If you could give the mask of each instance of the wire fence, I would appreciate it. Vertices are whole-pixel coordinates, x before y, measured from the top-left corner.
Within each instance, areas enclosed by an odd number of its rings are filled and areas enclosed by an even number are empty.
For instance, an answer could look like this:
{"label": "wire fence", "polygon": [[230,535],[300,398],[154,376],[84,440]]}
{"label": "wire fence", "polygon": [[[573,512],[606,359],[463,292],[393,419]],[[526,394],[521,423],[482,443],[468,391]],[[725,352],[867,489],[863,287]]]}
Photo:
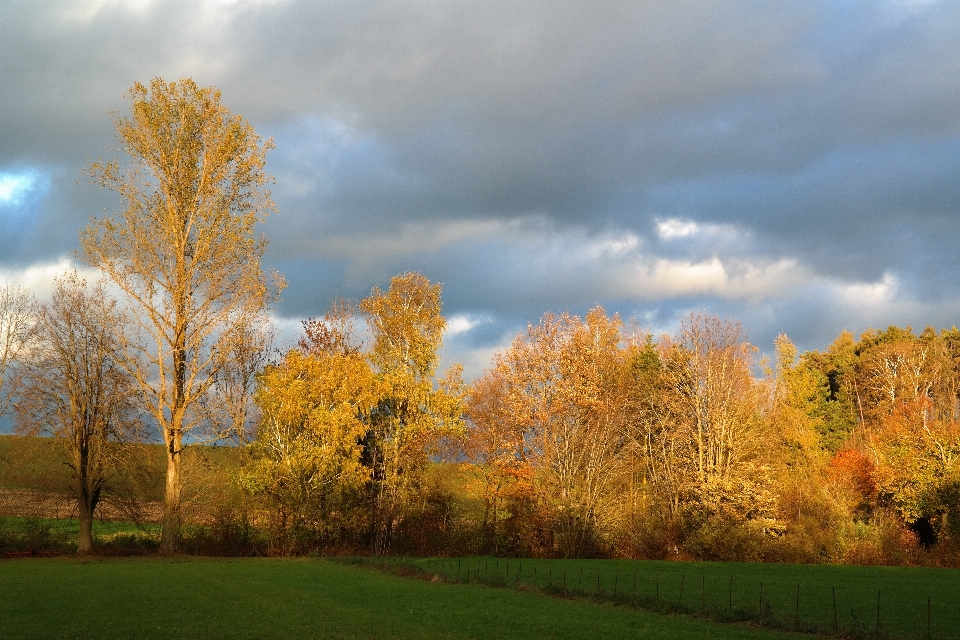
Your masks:
{"label": "wire fence", "polygon": [[742,564],[510,559],[489,557],[455,558],[420,558],[384,557],[354,560],[402,575],[457,584],[466,583],[539,592],[550,595],[614,603],[654,612],[691,615],[724,623],[743,622],[771,628],[823,635],[862,638],[960,639],[960,573],[954,570]]}

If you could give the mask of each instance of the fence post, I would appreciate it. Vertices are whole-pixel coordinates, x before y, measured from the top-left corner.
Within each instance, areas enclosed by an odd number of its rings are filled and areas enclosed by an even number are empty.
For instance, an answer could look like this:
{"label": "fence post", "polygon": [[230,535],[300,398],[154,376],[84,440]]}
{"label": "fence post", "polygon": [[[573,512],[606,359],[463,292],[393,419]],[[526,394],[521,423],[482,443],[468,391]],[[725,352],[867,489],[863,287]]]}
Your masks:
{"label": "fence post", "polygon": [[795,628],[798,628],[799,605],[800,593],[800,584],[798,581],[797,588],[796,604],[795,615]]}
{"label": "fence post", "polygon": [[835,587],[832,586],[833,603],[834,615],[834,632],[837,633],[838,631],[838,626],[837,607],[836,602]]}
{"label": "fence post", "polygon": [[759,599],[759,623],[762,628],[763,620],[762,597],[762,588],[763,584],[760,580]]}
{"label": "fence post", "polygon": [[685,574],[682,574],[681,584],[679,592],[678,605],[679,606],[683,605],[682,604],[682,598],[683,588],[685,580]]}
{"label": "fence post", "polygon": [[705,610],[705,573],[702,577],[701,598],[701,614],[703,614]]}
{"label": "fence post", "polygon": [[877,610],[876,634],[879,639],[880,627],[880,589],[878,589]]}
{"label": "fence post", "polygon": [[732,613],[732,586],[733,578],[731,574],[729,583],[728,604],[728,613]]}

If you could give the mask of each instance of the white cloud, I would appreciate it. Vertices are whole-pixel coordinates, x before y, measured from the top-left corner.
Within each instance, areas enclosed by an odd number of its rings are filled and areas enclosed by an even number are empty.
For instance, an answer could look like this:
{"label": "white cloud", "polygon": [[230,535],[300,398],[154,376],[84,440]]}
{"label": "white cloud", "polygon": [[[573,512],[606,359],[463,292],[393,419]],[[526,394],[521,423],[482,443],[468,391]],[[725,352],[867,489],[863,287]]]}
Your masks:
{"label": "white cloud", "polygon": [[475,326],[476,326],[477,322],[464,315],[456,315],[449,318],[447,322],[447,335],[455,335],[467,332]]}
{"label": "white cloud", "polygon": [[657,233],[661,240],[671,240],[696,236],[724,240],[730,240],[749,235],[731,225],[709,224],[704,224],[691,220],[672,218],[656,219]]}
{"label": "white cloud", "polygon": [[596,257],[615,257],[627,255],[636,251],[641,246],[641,238],[633,233],[627,232],[622,232],[618,233],[612,233],[599,237],[587,243],[587,253],[592,254]]}
{"label": "white cloud", "polygon": [[889,304],[896,299],[898,288],[897,278],[887,271],[878,282],[860,282],[838,286],[838,295],[850,305],[869,306],[874,307]]}
{"label": "white cloud", "polygon": [[671,239],[689,236],[698,232],[699,227],[694,221],[686,221],[670,218],[672,219],[658,220],[656,222],[659,235],[661,239]]}
{"label": "white cloud", "polygon": [[640,300],[655,301],[673,297],[710,295],[729,300],[756,300],[767,297],[781,297],[814,280],[813,274],[792,260],[785,259],[772,261],[761,258],[747,259],[723,259],[716,257],[699,261],[663,259],[639,257],[634,264],[618,269],[617,278],[620,296]]}
{"label": "white cloud", "polygon": [[447,323],[446,336],[454,336],[468,332],[475,327],[482,324],[489,323],[493,321],[490,316],[477,316],[462,314],[456,314],[447,318]]}
{"label": "white cloud", "polygon": [[55,262],[37,263],[23,268],[15,269],[0,269],[0,281],[18,284],[31,292],[39,299],[46,299],[52,290],[54,279],[76,269],[82,277],[92,282],[100,278],[100,271],[82,268],[69,258],[63,257]]}

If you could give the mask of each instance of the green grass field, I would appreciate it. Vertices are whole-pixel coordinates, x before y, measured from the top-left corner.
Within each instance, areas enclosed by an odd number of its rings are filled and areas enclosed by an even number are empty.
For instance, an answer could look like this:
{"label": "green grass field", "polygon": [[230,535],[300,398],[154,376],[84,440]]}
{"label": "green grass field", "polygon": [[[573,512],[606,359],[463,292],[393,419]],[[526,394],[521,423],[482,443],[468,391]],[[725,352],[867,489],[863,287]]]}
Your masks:
{"label": "green grass field", "polygon": [[779,638],[787,634],[740,625],[721,625],[683,616],[664,616],[623,607],[549,597],[535,593],[473,585],[457,585],[402,578],[371,569],[315,559],[177,559],[140,558],[118,560],[32,559],[0,561],[0,637],[7,638],[360,638],[743,638]]}
{"label": "green grass field", "polygon": [[518,582],[548,591],[566,591],[586,597],[620,601],[658,610],[683,610],[696,613],[704,611],[715,619],[749,619],[759,623],[762,592],[764,622],[785,628],[833,633],[835,622],[841,632],[873,637],[877,628],[877,599],[880,595],[880,635],[911,638],[927,638],[928,596],[930,608],[930,633],[932,638],[960,638],[960,571],[952,569],[694,562],[664,562],[617,560],[511,560],[489,558],[411,560],[416,565],[453,581],[466,579],[468,570],[472,580],[515,586]]}

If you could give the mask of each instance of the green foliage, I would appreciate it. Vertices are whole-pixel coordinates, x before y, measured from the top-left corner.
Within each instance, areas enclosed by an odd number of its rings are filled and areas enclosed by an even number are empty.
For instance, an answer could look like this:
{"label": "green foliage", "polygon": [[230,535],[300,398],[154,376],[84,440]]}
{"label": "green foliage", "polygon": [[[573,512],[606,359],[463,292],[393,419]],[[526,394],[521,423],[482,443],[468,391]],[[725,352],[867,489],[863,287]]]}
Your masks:
{"label": "green foliage", "polygon": [[[0,553],[15,552],[49,552],[69,554],[76,552],[80,525],[76,519],[68,520],[31,517],[0,517]],[[126,522],[95,521],[92,526],[97,553],[108,555],[127,555],[156,551],[158,543],[158,527],[154,525],[138,525]]]}

